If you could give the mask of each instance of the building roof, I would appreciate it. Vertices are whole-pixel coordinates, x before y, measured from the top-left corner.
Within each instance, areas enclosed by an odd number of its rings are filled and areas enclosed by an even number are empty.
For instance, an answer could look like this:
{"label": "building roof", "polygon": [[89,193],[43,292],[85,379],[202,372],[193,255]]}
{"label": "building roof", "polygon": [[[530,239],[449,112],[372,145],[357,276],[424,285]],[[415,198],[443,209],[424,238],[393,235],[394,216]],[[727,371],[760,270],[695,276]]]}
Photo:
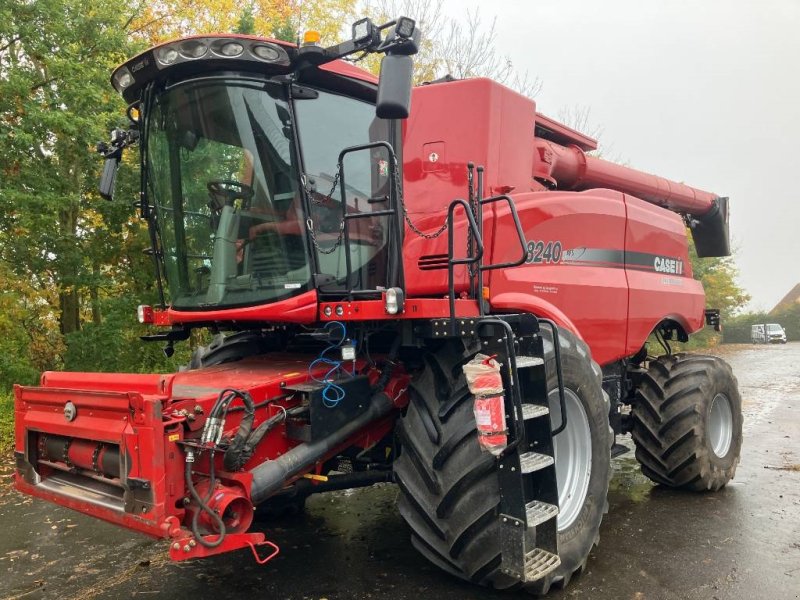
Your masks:
{"label": "building roof", "polygon": [[782,298],[768,314],[773,315],[786,308],[794,304],[800,303],[800,283],[798,283]]}

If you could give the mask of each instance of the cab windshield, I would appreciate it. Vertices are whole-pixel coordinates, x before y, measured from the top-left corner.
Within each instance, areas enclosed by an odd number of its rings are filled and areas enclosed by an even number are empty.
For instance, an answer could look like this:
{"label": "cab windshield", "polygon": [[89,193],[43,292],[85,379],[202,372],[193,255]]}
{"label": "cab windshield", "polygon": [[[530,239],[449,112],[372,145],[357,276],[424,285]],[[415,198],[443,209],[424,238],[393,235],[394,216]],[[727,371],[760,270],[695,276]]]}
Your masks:
{"label": "cab windshield", "polygon": [[266,81],[250,81],[239,78],[231,80],[219,79],[176,85],[155,98],[150,108],[146,132],[148,173],[165,271],[173,307],[186,308],[243,306],[279,300],[309,289],[311,276],[305,238],[305,226],[298,187],[299,180],[290,114],[283,87]]}

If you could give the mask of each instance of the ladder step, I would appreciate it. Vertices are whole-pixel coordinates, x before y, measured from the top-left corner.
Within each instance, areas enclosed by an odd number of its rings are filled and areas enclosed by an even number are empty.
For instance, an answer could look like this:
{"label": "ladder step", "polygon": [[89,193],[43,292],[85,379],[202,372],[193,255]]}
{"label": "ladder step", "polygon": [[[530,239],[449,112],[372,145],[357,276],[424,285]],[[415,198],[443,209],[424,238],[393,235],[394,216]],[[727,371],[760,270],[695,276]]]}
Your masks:
{"label": "ladder step", "polygon": [[560,565],[560,558],[555,554],[551,553],[539,548],[538,547],[525,555],[524,582],[530,582],[538,580],[550,573]]}
{"label": "ladder step", "polygon": [[540,524],[557,516],[559,511],[559,506],[541,501],[535,500],[526,504],[526,519],[528,527],[531,528]]}
{"label": "ladder step", "polygon": [[551,456],[534,452],[527,452],[520,455],[520,462],[521,470],[523,474],[531,473],[553,465],[555,459]]}
{"label": "ladder step", "polygon": [[527,356],[517,356],[516,361],[517,369],[526,368],[539,365],[544,364],[544,362],[542,358]]}
{"label": "ladder step", "polygon": [[523,403],[522,406],[522,411],[523,419],[526,420],[537,418],[549,414],[549,407],[543,406],[527,403]]}

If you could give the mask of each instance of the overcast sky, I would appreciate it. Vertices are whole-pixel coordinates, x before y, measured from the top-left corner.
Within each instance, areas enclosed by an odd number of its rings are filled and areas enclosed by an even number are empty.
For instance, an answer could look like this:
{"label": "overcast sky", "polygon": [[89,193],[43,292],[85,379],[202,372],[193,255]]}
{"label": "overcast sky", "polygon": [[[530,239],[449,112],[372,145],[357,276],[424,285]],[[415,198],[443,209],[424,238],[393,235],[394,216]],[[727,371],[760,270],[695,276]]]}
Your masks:
{"label": "overcast sky", "polygon": [[590,106],[592,122],[604,127],[603,141],[632,166],[731,198],[731,226],[741,283],[753,297],[750,308],[770,309],[800,278],[800,150],[800,0],[498,0],[494,2],[445,0],[446,11],[451,14],[480,6],[485,22],[497,15],[498,51],[509,56],[517,68],[541,79],[545,85],[536,98],[538,111],[555,117],[564,106]]}

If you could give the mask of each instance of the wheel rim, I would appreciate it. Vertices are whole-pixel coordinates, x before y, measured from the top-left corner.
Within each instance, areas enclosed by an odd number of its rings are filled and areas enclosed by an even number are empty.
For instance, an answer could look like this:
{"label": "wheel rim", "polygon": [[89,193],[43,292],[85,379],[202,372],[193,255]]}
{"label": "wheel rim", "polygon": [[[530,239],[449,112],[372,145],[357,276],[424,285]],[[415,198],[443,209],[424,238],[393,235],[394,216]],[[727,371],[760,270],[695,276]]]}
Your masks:
{"label": "wheel rim", "polygon": [[[567,423],[565,429],[554,438],[555,462],[559,501],[559,513],[557,519],[557,527],[560,532],[570,527],[580,514],[585,503],[591,474],[592,448],[589,421],[585,410],[578,396],[571,389],[564,388]],[[558,390],[551,394],[551,407],[555,408],[555,413],[560,415]],[[553,423],[562,423],[561,418],[553,419]]]}
{"label": "wheel rim", "polygon": [[708,437],[712,450],[717,457],[721,458],[727,455],[730,448],[733,436],[733,414],[730,402],[726,395],[719,393],[713,399],[711,403],[708,425]]}

